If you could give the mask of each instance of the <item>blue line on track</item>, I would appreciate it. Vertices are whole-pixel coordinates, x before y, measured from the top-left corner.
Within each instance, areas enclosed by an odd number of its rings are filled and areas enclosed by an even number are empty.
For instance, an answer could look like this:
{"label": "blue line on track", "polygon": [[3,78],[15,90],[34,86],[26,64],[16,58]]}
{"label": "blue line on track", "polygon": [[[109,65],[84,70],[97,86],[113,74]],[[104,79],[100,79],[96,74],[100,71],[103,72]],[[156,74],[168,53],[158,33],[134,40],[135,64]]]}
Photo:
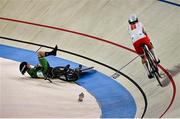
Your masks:
{"label": "blue line on track", "polygon": [[[136,104],[132,96],[128,91],[127,89],[117,82],[109,77],[97,71],[93,73],[89,73],[88,75],[83,77],[77,81],[75,82],[79,85],[83,87],[90,93],[95,97],[100,106],[102,113],[102,118],[134,118],[136,113]],[[1,57],[13,60],[20,62],[24,61],[28,61],[30,64],[35,65],[38,63],[38,59],[35,52],[28,50],[22,49],[0,44],[0,57]],[[51,56],[46,58],[49,62],[51,66],[63,66],[67,64],[69,64],[73,67],[77,67],[79,65],[78,64],[65,59],[59,58],[60,57],[58,57]],[[14,70],[18,70],[18,68]]]}

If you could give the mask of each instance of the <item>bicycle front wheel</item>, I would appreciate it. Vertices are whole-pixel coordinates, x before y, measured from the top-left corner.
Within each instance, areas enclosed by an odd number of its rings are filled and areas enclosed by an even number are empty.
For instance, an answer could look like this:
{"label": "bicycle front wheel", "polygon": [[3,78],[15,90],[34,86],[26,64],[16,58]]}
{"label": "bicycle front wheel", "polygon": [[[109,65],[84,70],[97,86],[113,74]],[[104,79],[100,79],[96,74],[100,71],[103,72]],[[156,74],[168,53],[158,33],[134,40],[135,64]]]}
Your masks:
{"label": "bicycle front wheel", "polygon": [[155,71],[154,74],[155,77],[161,87],[163,87],[163,86],[160,80],[160,75],[158,71]]}
{"label": "bicycle front wheel", "polygon": [[160,80],[160,76],[159,71],[157,65],[153,62],[151,62],[151,64],[152,72],[154,76],[158,82],[161,87],[163,87],[163,86]]}

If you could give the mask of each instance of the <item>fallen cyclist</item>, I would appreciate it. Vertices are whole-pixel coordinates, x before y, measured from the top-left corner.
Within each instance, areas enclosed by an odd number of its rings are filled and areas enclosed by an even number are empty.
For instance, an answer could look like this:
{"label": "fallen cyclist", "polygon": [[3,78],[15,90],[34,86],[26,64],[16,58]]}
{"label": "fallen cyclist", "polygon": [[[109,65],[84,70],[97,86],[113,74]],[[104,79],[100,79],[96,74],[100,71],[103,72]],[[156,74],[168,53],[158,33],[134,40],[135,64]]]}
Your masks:
{"label": "fallen cyclist", "polygon": [[23,76],[26,72],[33,78],[42,78],[47,79],[51,82],[50,78],[51,79],[57,78],[60,79],[67,81],[74,81],[78,80],[79,76],[80,72],[81,74],[81,70],[82,66],[80,64],[78,68],[72,69],[69,64],[63,67],[63,66],[54,67],[50,67],[50,66],[46,58],[44,58],[51,55],[56,56],[58,47],[57,48],[57,44],[54,49],[52,51],[48,52],[40,51],[37,53],[39,62],[40,64],[36,65],[38,66],[33,67],[27,62],[21,62],[19,66],[19,69]]}

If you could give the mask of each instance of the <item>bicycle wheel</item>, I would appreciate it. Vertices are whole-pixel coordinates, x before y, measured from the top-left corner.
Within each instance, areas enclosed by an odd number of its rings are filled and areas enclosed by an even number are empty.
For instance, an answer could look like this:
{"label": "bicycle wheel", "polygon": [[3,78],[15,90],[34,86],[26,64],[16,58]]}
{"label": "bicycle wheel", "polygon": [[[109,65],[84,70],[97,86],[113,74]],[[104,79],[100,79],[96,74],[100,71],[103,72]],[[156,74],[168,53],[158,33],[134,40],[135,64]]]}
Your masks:
{"label": "bicycle wheel", "polygon": [[75,81],[79,79],[79,77],[76,72],[72,69],[69,69],[68,73],[67,71],[67,81],[72,82],[70,81]]}
{"label": "bicycle wheel", "polygon": [[152,70],[152,72],[154,76],[158,82],[161,87],[163,87],[163,86],[160,80],[160,76],[157,65],[156,66],[153,62],[153,64],[151,64]]}
{"label": "bicycle wheel", "polygon": [[146,44],[145,46],[144,44],[143,49],[147,58],[149,64],[152,72],[151,71],[152,74],[156,79],[161,87],[163,86],[160,81],[160,76],[159,71],[157,65],[154,61],[155,61],[154,57],[150,51],[148,50]]}

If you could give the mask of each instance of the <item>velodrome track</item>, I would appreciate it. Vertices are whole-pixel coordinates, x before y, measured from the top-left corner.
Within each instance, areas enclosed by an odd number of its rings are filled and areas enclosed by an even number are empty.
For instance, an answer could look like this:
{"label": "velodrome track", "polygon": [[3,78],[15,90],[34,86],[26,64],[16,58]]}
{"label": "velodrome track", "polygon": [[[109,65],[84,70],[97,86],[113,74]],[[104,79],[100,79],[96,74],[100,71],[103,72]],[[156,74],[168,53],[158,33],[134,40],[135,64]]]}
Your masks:
{"label": "velodrome track", "polygon": [[[66,1],[48,1],[44,2],[40,1],[25,1],[17,4],[17,1],[6,1],[2,0],[0,16],[1,23],[0,34],[5,37],[51,46],[58,44],[61,49],[82,55],[103,63],[116,69],[119,69],[125,65],[130,61],[137,56],[131,49],[133,49],[127,33],[127,19],[129,14],[136,12],[144,24],[150,36],[158,54],[161,59],[161,65],[162,73],[171,74],[163,77],[164,87],[157,86],[157,80],[148,80],[143,68],[140,63],[139,57],[134,60],[123,69],[122,72],[133,79],[144,91],[148,102],[144,117],[179,117],[179,104],[177,101],[179,98],[178,92],[179,88],[179,58],[180,60],[179,51],[180,51],[179,47],[180,43],[178,39],[180,36],[179,31],[180,27],[178,21],[180,17],[178,13],[179,9],[177,5],[168,4],[158,1],[143,1],[141,0],[132,2],[126,1],[75,1],[70,2]],[[84,108],[77,114],[73,109],[77,109],[79,105],[69,97],[66,92],[68,88],[72,86],[72,84],[65,84],[62,86],[65,91],[60,91],[64,95],[64,99],[74,104],[72,109],[63,111],[51,110],[54,116],[61,117],[100,117],[101,113],[99,107],[92,96],[87,93],[87,97],[88,101],[83,102],[88,105],[79,104]],[[135,100],[137,108],[137,111],[135,117],[141,117],[145,107],[145,103],[142,94],[133,83],[122,76],[121,76],[115,80],[122,85],[131,93]],[[22,95],[12,96],[18,92],[13,91],[8,95],[1,96],[1,99],[6,100],[1,109],[2,115],[5,117],[11,116],[18,117],[31,117],[35,116],[48,117],[47,110],[42,111],[39,116],[32,113],[28,115],[22,115],[17,109],[16,113],[8,115],[5,107],[10,103],[14,106],[9,105],[13,111],[15,105],[18,104],[18,98],[13,102],[14,99],[7,96],[17,97],[22,98],[25,92],[21,91]],[[113,70],[87,60],[61,52],[59,52],[58,56],[88,66],[95,66],[95,69],[109,76],[115,73]],[[30,45],[13,42],[1,39],[1,44],[10,45],[31,50],[36,51],[39,47]],[[41,85],[48,87],[48,84],[44,84],[44,81],[32,81],[33,84]],[[9,85],[4,79],[1,85],[5,85],[7,90],[14,85]],[[17,72],[13,75],[21,77],[18,73],[15,68],[10,68],[12,66],[8,66],[13,72]],[[77,90],[76,94],[85,90],[75,85],[74,85]],[[33,100],[29,105],[34,104],[36,107],[37,100],[34,98],[29,98]],[[5,66],[12,63],[6,63],[1,58],[1,66]],[[66,105],[70,107],[70,103],[62,103],[60,105]],[[4,88],[2,88],[1,92],[5,92]],[[178,3],[178,1],[173,0],[173,2]],[[33,85],[33,89],[38,87]],[[74,92],[72,97],[76,97]],[[56,98],[55,103],[60,97]],[[21,100],[23,102],[21,106],[26,102]],[[13,65],[17,67],[17,63]],[[128,10],[125,6],[128,6]],[[1,73],[3,71],[1,67]],[[61,88],[60,86],[55,88]],[[43,93],[40,90],[39,93]]]}

